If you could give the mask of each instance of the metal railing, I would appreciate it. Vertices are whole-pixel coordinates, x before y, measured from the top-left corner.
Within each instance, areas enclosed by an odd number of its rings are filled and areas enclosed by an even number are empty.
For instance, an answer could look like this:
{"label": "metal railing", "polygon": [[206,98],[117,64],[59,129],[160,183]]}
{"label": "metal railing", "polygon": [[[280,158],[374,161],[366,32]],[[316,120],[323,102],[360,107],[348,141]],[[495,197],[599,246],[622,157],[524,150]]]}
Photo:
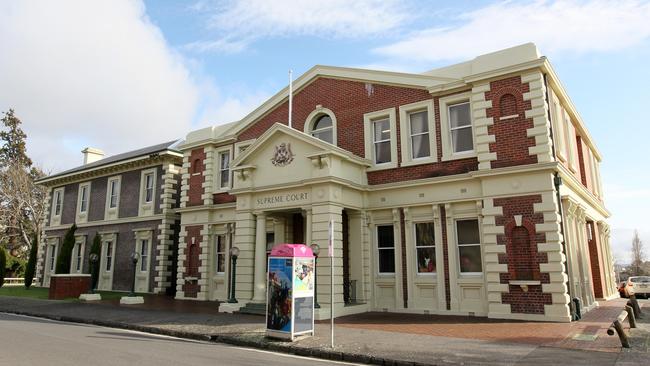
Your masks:
{"label": "metal railing", "polygon": [[625,307],[607,330],[607,335],[613,336],[616,332],[623,348],[630,348],[629,337],[623,326],[624,321],[627,319],[629,323],[630,329],[637,328],[636,319],[641,317],[642,315],[641,309],[635,296],[631,294],[630,298]]}

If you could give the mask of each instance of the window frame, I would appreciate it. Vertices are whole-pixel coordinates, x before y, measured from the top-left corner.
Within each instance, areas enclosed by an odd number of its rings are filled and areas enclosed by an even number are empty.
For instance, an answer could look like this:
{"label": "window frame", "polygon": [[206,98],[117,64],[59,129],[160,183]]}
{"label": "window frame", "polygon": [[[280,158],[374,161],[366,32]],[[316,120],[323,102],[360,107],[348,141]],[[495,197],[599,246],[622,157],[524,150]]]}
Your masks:
{"label": "window frame", "polygon": [[[331,144],[337,146],[337,120],[335,114],[331,110],[327,108],[323,108],[321,105],[317,105],[315,109],[309,114],[305,120],[304,127],[304,131],[305,133],[326,143]],[[332,142],[330,142],[320,139],[317,137],[313,136],[313,127],[316,122],[324,115],[329,116],[332,122]],[[325,131],[327,129],[321,129],[319,132]]]}
{"label": "window frame", "polygon": [[[147,273],[149,270],[149,262],[151,246],[151,240],[148,238],[139,238],[140,247],[139,245],[140,260],[139,273]],[[146,246],[146,248],[142,248]],[[145,267],[143,270],[143,266]]]}
{"label": "window frame", "polygon": [[[437,264],[438,257],[437,253],[438,239],[436,233],[436,224],[434,220],[424,220],[420,221],[414,221],[411,226],[412,226],[413,238],[414,257],[415,263],[415,274],[418,276],[437,276],[438,267]],[[435,272],[420,272],[419,267],[418,248],[433,248],[435,257],[436,257],[434,261],[435,265]],[[431,224],[433,228],[433,238],[434,240],[433,245],[418,245],[417,228],[417,224]]]}
{"label": "window frame", "polygon": [[[217,157],[218,155],[218,179],[217,181],[219,185],[219,190],[223,190],[231,188],[231,173],[232,155],[230,150],[224,150],[218,152]],[[228,161],[228,165],[224,170],[223,161],[223,156],[227,156]],[[226,172],[227,177],[227,181],[225,185],[223,183],[224,172]]]}
{"label": "window frame", "polygon": [[[155,176],[153,172],[149,172],[151,173],[146,173],[144,176],[144,203],[152,203],[154,199],[155,184],[154,182]],[[150,187],[149,185],[150,182]]]}
{"label": "window frame", "polygon": [[[228,259],[227,240],[225,232],[224,234],[215,234],[214,248],[215,258],[215,263],[214,270],[216,275],[225,275],[228,263]],[[223,268],[219,268],[220,261],[219,260],[223,255]],[[222,250],[223,251],[219,251],[219,244],[221,240],[223,245]]]}
{"label": "window frame", "polygon": [[[119,211],[121,195],[121,175],[108,177],[106,184],[106,192],[105,207],[104,220],[115,220],[119,218]],[[116,206],[111,208],[111,194],[112,192],[111,183],[116,181],[116,187],[117,191],[116,198]]]}
{"label": "window frame", "polygon": [[[233,170],[232,170],[234,158],[233,159],[235,146],[231,145],[229,145],[216,148],[213,152],[212,165],[213,193],[219,193],[228,192],[232,188],[233,182]],[[228,185],[223,187],[221,185],[221,176],[222,172],[221,165],[221,155],[226,152],[229,154],[228,183]],[[238,145],[237,148],[241,148],[242,145]],[[208,167],[205,168],[209,169]]]}
{"label": "window frame", "polygon": [[[60,187],[52,190],[52,199],[51,218],[50,220],[51,226],[55,226],[60,225],[60,223],[63,211],[63,206],[65,191],[65,187]],[[57,213],[57,207],[59,212]]]}
{"label": "window frame", "polygon": [[59,244],[58,241],[51,244],[49,244],[50,249],[49,258],[49,273],[51,274],[55,273],[56,267],[56,258],[58,254],[58,248]]}
{"label": "window frame", "polygon": [[[432,98],[427,100],[421,101],[400,106],[399,111],[400,122],[401,166],[406,166],[430,163],[437,162],[438,158],[436,138],[436,129],[434,103]],[[413,155],[412,137],[414,136],[411,131],[411,114],[417,113],[427,111],[427,120],[429,139],[430,155],[427,157],[414,158]]]}
{"label": "window frame", "polygon": [[[397,254],[397,247],[395,231],[395,223],[385,223],[383,224],[376,224],[374,232],[375,234],[375,246],[377,250],[377,276],[395,276],[397,271],[397,266],[395,262]],[[379,244],[379,227],[390,227],[393,238],[393,247],[386,247],[382,248]],[[387,251],[392,249],[393,253],[393,272],[382,272],[380,264],[381,263],[380,259],[382,251]]]}
{"label": "window frame", "polygon": [[[483,248],[481,230],[481,222],[478,217],[474,216],[462,217],[463,216],[454,218],[454,231],[456,248],[457,264],[457,269],[459,276],[474,277],[478,276],[482,276],[485,271],[485,268],[483,254]],[[463,272],[461,268],[461,261],[460,248],[469,246],[478,246],[480,255],[481,265],[481,272]],[[477,221],[477,226],[479,239],[479,243],[459,244],[458,225],[458,221]]]}
{"label": "window frame", "polygon": [[[373,165],[366,171],[371,171],[396,168],[398,159],[397,152],[397,137],[396,114],[396,108],[390,108],[364,114],[364,127],[365,149],[365,157],[371,161]],[[375,122],[388,118],[390,130],[390,154],[391,156],[390,161],[383,163],[376,164],[375,151],[374,128],[374,122]]]}
{"label": "window frame", "polygon": [[83,273],[83,262],[85,255],[85,237],[77,237],[74,245],[72,254],[71,258],[70,273]]}
{"label": "window frame", "polygon": [[[441,134],[442,154],[441,161],[446,161],[469,158],[477,156],[476,148],[477,148],[475,119],[473,113],[473,104],[471,96],[471,92],[465,92],[440,98],[439,102],[440,122]],[[449,108],[453,106],[466,103],[469,104],[470,120],[470,125],[462,128],[471,128],[472,134],[472,141],[473,149],[460,152],[454,152],[451,122],[450,117]]]}
{"label": "window frame", "polygon": [[104,241],[104,266],[103,271],[107,273],[111,273],[113,271],[114,265],[113,261],[114,257],[115,243],[113,239]]}

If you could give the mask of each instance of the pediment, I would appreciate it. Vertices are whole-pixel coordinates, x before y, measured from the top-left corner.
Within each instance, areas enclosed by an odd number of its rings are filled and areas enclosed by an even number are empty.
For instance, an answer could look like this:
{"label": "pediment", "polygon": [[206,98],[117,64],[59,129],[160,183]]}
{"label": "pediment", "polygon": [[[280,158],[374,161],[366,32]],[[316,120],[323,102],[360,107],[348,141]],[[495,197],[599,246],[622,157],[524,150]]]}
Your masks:
{"label": "pediment", "polygon": [[243,152],[232,164],[232,169],[235,174],[234,189],[288,184],[315,179],[323,179],[329,177],[349,181],[356,184],[365,184],[365,170],[371,163],[367,160],[356,156],[342,149],[282,124],[276,123]]}

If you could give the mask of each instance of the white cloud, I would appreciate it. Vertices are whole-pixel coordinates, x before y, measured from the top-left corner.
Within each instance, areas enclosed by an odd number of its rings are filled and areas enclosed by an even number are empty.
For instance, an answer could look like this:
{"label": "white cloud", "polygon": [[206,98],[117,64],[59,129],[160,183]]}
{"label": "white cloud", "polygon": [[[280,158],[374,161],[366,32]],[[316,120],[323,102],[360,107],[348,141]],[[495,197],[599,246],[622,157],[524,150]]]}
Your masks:
{"label": "white cloud", "polygon": [[81,1],[19,1],[3,2],[0,6],[0,46],[3,50],[0,67],[0,109],[14,108],[21,119],[28,134],[28,150],[34,160],[49,169],[57,170],[81,163],[80,148],[87,144],[115,153],[185,136],[192,121],[198,100],[198,91],[181,57],[168,47],[159,29],[149,22],[143,4],[133,1],[90,2]]}
{"label": "white cloud", "polygon": [[188,49],[200,51],[216,50],[230,53],[242,51],[252,42],[260,38],[269,37],[282,37],[299,35],[316,36],[328,38],[355,38],[382,34],[396,29],[408,18],[406,6],[398,0],[316,0],[306,1],[284,0],[222,0],[207,6],[205,1],[197,2],[193,8],[198,12],[207,12],[211,14],[208,21],[208,28],[217,33],[216,39],[194,42],[187,45]]}
{"label": "white cloud", "polygon": [[537,1],[530,3],[504,1],[462,14],[455,19],[449,19],[459,25],[430,28],[414,32],[406,36],[403,40],[375,49],[375,53],[391,58],[410,61],[416,61],[422,64],[445,60],[469,59],[482,54],[528,42],[535,42],[545,54],[570,53],[581,53],[593,51],[609,51],[621,49],[637,44],[650,36],[648,21],[650,17],[650,3],[637,1]]}

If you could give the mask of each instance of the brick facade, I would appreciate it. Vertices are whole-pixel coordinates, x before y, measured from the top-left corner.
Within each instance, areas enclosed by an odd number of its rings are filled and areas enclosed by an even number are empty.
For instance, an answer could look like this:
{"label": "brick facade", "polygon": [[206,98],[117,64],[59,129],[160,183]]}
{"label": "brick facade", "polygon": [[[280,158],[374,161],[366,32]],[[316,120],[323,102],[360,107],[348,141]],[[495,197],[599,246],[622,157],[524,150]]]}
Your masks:
{"label": "brick facade", "polygon": [[490,82],[490,91],[485,92],[485,99],[492,102],[492,107],[487,109],[486,113],[488,118],[493,118],[494,124],[488,127],[488,134],[495,136],[495,142],[490,144],[490,152],[496,153],[496,160],[491,162],[491,167],[496,168],[537,163],[537,156],[529,154],[529,148],[535,146],[535,138],[527,136],[527,130],[533,128],[533,118],[526,118],[526,111],[532,109],[531,102],[524,100],[523,95],[529,91],[528,83],[522,83],[520,75]]}
{"label": "brick facade", "polygon": [[[544,214],[535,212],[534,205],[542,202],[541,195],[525,196],[494,199],[494,206],[502,208],[503,215],[496,217],[496,225],[504,227],[504,234],[497,235],[497,244],[506,246],[506,252],[499,255],[499,264],[508,264],[508,273],[501,273],[500,279],[502,284],[509,284],[507,293],[502,293],[502,303],[511,305],[511,313],[544,314],[544,305],[552,304],[552,294],[542,293],[542,284],[550,283],[548,273],[540,273],[540,264],[548,262],[547,253],[539,253],[536,245],[547,241],[544,233],[537,233],[535,225],[544,223]],[[518,285],[510,284],[510,281],[540,281],[540,285],[528,285],[526,292]],[[521,223],[517,226],[515,216],[520,216]]]}
{"label": "brick facade", "polygon": [[184,262],[184,266],[185,270],[184,277],[192,277],[196,279],[186,279],[182,287],[185,297],[192,298],[196,298],[200,289],[199,282],[201,275],[199,268],[201,264],[200,256],[202,252],[201,244],[202,240],[201,230],[204,228],[201,226],[190,226],[185,227],[186,235],[185,240],[186,246],[184,250],[185,259]]}
{"label": "brick facade", "polygon": [[206,157],[205,151],[202,149],[193,149],[189,158],[190,167],[189,168],[189,177],[188,181],[189,189],[187,193],[189,199],[186,206],[196,206],[204,204],[202,196],[204,192],[203,185],[205,181],[205,176],[202,174],[205,170],[205,165],[204,161]]}

